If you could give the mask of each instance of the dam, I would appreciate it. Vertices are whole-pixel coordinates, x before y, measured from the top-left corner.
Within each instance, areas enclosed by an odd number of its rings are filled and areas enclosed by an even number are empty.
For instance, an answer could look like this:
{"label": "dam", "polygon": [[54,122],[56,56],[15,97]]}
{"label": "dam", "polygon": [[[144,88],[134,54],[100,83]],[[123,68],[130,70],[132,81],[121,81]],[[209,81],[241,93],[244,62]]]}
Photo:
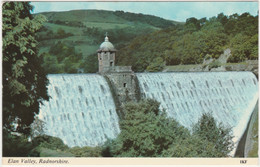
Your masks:
{"label": "dam", "polygon": [[[115,139],[120,132],[119,122],[120,116],[120,109],[122,105],[129,101],[137,101],[143,98],[151,98],[156,100],[161,103],[160,108],[166,110],[167,116],[175,119],[182,125],[191,130],[192,126],[196,123],[203,113],[210,112],[217,121],[232,129],[234,137],[233,140],[237,146],[240,139],[244,133],[258,99],[258,82],[254,74],[250,72],[178,72],[144,73],[134,73],[129,66],[120,67],[115,65],[115,49],[106,36],[98,51],[99,69],[99,74],[52,74],[48,76],[50,83],[48,87],[48,92],[51,98],[48,102],[44,102],[40,107],[40,111],[39,118],[45,122],[44,133],[48,135],[61,138],[69,147],[80,146],[100,146],[108,139]],[[231,153],[234,155],[235,150]]]}
{"label": "dam", "polygon": [[[142,98],[151,98],[155,99],[161,103],[161,109],[165,108],[168,116],[174,118],[184,126],[191,129],[192,125],[196,123],[202,114],[206,112],[211,112],[216,120],[223,123],[226,126],[232,127],[236,143],[243,134],[256,103],[258,99],[258,83],[256,77],[250,72],[217,72],[187,73],[172,73],[136,73],[139,83]],[[52,97],[49,102],[45,102],[41,107],[40,112],[40,117],[45,123],[45,133],[51,136],[61,137],[65,143],[71,147],[76,146],[96,146],[105,142],[107,138],[115,138],[120,131],[118,123],[119,119],[117,114],[115,105],[110,88],[103,76],[96,74],[55,74],[47,76],[50,82],[48,89],[48,94]]]}

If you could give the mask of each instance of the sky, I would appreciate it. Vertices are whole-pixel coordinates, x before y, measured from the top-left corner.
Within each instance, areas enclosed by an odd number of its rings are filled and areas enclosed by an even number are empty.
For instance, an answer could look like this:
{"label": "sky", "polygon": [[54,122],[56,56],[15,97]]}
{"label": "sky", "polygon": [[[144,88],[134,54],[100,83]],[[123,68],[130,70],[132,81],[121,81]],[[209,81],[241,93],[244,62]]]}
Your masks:
{"label": "sky", "polygon": [[257,15],[258,9],[258,2],[32,2],[31,4],[35,7],[33,13],[36,13],[52,11],[66,11],[80,9],[94,9],[115,11],[118,10],[122,10],[126,12],[140,13],[153,15],[161,17],[165,19],[173,20],[178,21],[185,22],[187,18],[194,17],[198,19],[205,17],[209,18],[215,16],[216,16],[220,13],[224,13],[226,15],[231,15],[235,13],[241,14],[245,12],[249,12],[253,16]]}

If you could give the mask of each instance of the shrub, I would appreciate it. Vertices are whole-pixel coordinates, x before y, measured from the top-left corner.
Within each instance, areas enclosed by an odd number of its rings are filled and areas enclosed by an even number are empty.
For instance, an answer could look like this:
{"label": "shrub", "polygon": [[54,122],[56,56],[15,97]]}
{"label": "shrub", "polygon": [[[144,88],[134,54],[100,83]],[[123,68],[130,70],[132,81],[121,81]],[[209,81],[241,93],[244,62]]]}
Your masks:
{"label": "shrub", "polygon": [[83,147],[74,147],[67,150],[67,152],[69,152],[73,154],[77,157],[101,157],[101,147],[92,147],[87,146]]}
{"label": "shrub", "polygon": [[63,151],[69,148],[68,146],[64,144],[62,140],[59,138],[46,135],[41,135],[43,136],[38,136],[33,139],[32,142],[35,147],[37,146],[50,149],[55,150],[61,150]]}
{"label": "shrub", "polygon": [[3,130],[3,157],[24,157],[28,156],[29,152],[33,149],[33,146],[31,142],[28,142],[28,138],[26,136],[22,135],[18,136],[19,135],[14,135],[4,129]]}
{"label": "shrub", "polygon": [[211,70],[213,68],[217,68],[221,66],[221,63],[219,61],[215,60],[208,65],[209,66],[209,70]]}

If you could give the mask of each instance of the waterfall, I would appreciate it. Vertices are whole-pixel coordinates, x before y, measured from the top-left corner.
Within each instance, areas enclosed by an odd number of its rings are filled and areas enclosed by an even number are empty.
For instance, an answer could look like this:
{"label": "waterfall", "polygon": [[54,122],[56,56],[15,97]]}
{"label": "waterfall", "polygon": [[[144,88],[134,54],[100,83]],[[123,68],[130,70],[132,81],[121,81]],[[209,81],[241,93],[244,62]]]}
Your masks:
{"label": "waterfall", "polygon": [[95,74],[52,74],[54,75],[47,75],[50,83],[48,86],[48,92],[51,98],[48,102],[44,102],[40,107],[39,118],[45,122],[44,129],[45,134],[61,138],[64,142],[66,144],[71,147],[76,146],[95,146],[103,144],[108,138],[115,138],[120,131],[118,122],[119,120],[117,115],[115,105],[108,84],[102,76]]}
{"label": "waterfall", "polygon": [[[137,77],[139,81],[142,97],[151,98],[155,99],[161,103],[160,107],[165,109],[169,117],[173,117],[181,124],[189,129],[196,123],[203,113],[211,112],[213,116],[218,122],[222,122],[226,126],[231,127],[233,132],[235,145],[237,145],[245,130],[258,98],[258,83],[256,77],[250,72],[202,72],[198,73],[187,72],[183,73],[138,73]],[[234,149],[231,154],[234,154]]]}

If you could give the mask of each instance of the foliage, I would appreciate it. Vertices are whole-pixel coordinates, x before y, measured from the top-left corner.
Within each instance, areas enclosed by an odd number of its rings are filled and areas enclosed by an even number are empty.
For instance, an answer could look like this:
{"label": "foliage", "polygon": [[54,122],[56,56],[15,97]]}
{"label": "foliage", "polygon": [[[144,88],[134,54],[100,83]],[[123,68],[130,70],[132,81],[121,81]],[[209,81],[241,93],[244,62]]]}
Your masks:
{"label": "foliage", "polygon": [[25,156],[44,157],[48,156],[51,157],[62,157],[60,156],[69,157],[100,157],[101,155],[101,147],[87,147],[89,146],[83,147],[76,147],[70,148],[66,145],[63,142],[60,138],[44,135],[33,138],[31,145],[33,146],[29,153]]}
{"label": "foliage", "polygon": [[250,37],[244,34],[240,33],[238,34],[232,38],[230,43],[232,50],[233,51],[231,56],[229,57],[228,62],[241,62],[247,60],[253,60],[258,59],[258,34],[253,35],[255,36]]}
{"label": "foliage", "polygon": [[60,41],[58,42],[50,48],[49,52],[45,52],[40,55],[40,57],[43,61],[42,67],[46,70],[47,73],[76,73],[80,66],[80,62],[81,64],[83,62],[82,57],[82,53],[77,53],[75,49],[75,47],[72,47]]}
{"label": "foliage", "polygon": [[74,35],[72,34],[74,33],[67,32],[69,33],[65,32],[65,30],[61,28],[60,28],[56,31],[58,32],[54,32],[51,30],[46,29],[48,28],[42,28],[41,31],[41,33],[38,33],[37,36],[36,35],[38,41],[46,40],[55,39],[53,38],[57,39],[61,39],[66,38]]}
{"label": "foliage", "polygon": [[221,63],[217,60],[215,60],[208,65],[209,70],[211,70],[213,68],[217,68],[221,66]]}
{"label": "foliage", "polygon": [[129,102],[124,107],[125,116],[120,122],[121,132],[116,139],[107,141],[104,145],[102,151],[102,156],[107,157],[182,157],[227,157],[229,152],[232,150],[233,146],[232,137],[230,128],[226,128],[221,124],[218,125],[211,114],[204,114],[198,122],[194,126],[192,134],[190,131],[182,126],[175,120],[167,117],[165,112],[159,109],[160,104],[154,100],[148,99],[137,103]]}
{"label": "foliage", "polygon": [[231,62],[241,62],[247,60],[254,60],[258,58],[258,16],[252,16],[248,13],[244,13],[240,15],[236,14],[226,16],[221,12],[217,17],[213,17],[208,19],[204,18],[198,19],[193,17],[187,19],[185,25],[178,25],[161,30],[144,36],[140,36],[134,39],[125,47],[119,50],[118,60],[118,64],[123,65],[132,65],[134,71],[141,72],[147,70],[148,66],[151,66],[156,58],[161,57],[166,63],[166,65],[193,64],[202,63],[208,53],[215,59],[219,57],[227,47],[230,47],[232,55],[228,61]]}
{"label": "foliage", "polygon": [[169,145],[170,145],[178,140],[182,140],[184,138],[188,135],[188,131],[183,127],[179,125],[179,123],[172,119],[166,117],[166,114],[162,111],[159,110],[159,103],[154,100],[149,99],[136,103],[131,102],[125,105],[124,110],[125,115],[123,120],[120,121],[121,132],[117,138],[113,141],[108,141],[104,147],[103,152],[103,156],[108,156],[131,157],[153,157],[160,156],[163,150],[168,149]]}
{"label": "foliage", "polygon": [[232,132],[230,127],[226,128],[222,123],[217,124],[217,123],[214,119],[214,118],[210,113],[206,113],[205,115],[204,113],[198,122],[194,127],[193,130],[193,135],[196,135],[205,140],[209,143],[205,143],[213,145],[212,152],[215,152],[214,156],[217,157],[222,157],[227,156],[230,151],[234,148],[234,144],[232,141],[233,135],[232,137]]}
{"label": "foliage", "polygon": [[120,17],[129,21],[136,21],[149,24],[155,26],[155,27],[164,28],[165,28],[176,25],[174,23],[164,19],[154,16],[149,15],[145,15],[140,13],[139,14],[127,12],[121,11],[117,11],[113,13],[119,17]]}
{"label": "foliage", "polygon": [[147,68],[146,70],[150,72],[162,71],[165,65],[165,63],[161,57],[156,57],[158,58],[155,58],[152,62]]}
{"label": "foliage", "polygon": [[54,150],[40,147],[38,147],[38,155],[33,157],[75,157],[75,155],[71,153],[66,152],[58,150]]}
{"label": "foliage", "polygon": [[225,157],[228,155],[220,156],[214,146],[214,143],[208,141],[198,136],[194,135],[179,141],[174,145],[172,145],[169,149],[164,151],[163,154],[164,157]]}
{"label": "foliage", "polygon": [[34,138],[33,138],[32,142],[34,146],[37,146],[46,148],[54,150],[61,150],[63,151],[69,148],[68,146],[64,144],[62,140],[59,138],[46,135],[41,135],[43,136],[38,136]]}
{"label": "foliage", "polygon": [[27,137],[23,135],[16,135],[12,134],[8,131],[4,129],[3,130],[3,157],[24,157],[28,156],[29,152],[33,149],[33,145],[29,142],[28,141]]}
{"label": "foliage", "polygon": [[85,73],[96,73],[98,70],[98,63],[97,54],[90,54],[92,55],[88,55],[84,60],[83,59],[81,65],[80,63],[80,68],[83,68]]}
{"label": "foliage", "polygon": [[70,148],[68,146],[64,144],[62,140],[59,138],[46,135],[42,135],[34,138],[33,138],[31,143],[33,146],[33,148],[32,148],[27,156],[38,157],[47,157],[45,156],[54,157],[58,157],[62,156],[66,157],[69,156],[76,156],[73,154],[66,151]]}
{"label": "foliage", "polygon": [[41,63],[37,55],[37,42],[35,39],[35,34],[42,24],[45,19],[44,17],[40,15],[33,17],[30,13],[32,6],[27,2],[7,2],[2,5],[3,19],[2,26],[3,48],[3,128],[13,131],[29,134],[30,130],[30,124],[33,122],[35,114],[38,114],[39,110],[39,104],[44,100],[48,100],[47,90],[46,86],[48,82],[46,75],[40,65]]}
{"label": "foliage", "polygon": [[73,154],[77,157],[101,157],[101,147],[90,147],[87,146],[83,147],[75,147],[71,148],[68,150],[66,151],[71,153]]}

